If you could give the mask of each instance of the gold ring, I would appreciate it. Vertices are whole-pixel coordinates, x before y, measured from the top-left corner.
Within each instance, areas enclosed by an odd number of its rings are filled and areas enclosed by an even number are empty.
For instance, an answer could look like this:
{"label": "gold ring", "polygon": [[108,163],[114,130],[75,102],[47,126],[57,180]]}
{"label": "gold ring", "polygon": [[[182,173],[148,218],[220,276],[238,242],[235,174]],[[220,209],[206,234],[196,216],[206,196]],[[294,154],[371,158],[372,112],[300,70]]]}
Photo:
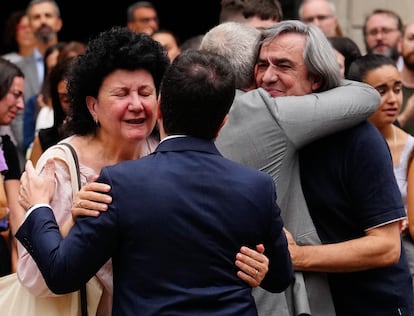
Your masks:
{"label": "gold ring", "polygon": [[256,268],[255,277],[257,277],[259,270],[258,272],[258,268],[257,270]]}
{"label": "gold ring", "polygon": [[76,205],[78,208],[82,208],[82,202],[80,201],[78,201]]}

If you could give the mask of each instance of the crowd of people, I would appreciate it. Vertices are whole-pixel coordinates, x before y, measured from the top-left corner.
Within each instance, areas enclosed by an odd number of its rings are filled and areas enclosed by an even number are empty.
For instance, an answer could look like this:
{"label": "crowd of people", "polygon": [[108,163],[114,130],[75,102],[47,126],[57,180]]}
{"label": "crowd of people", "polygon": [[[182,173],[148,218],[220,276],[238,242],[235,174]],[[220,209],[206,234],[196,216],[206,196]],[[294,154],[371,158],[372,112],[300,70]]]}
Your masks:
{"label": "crowd of people", "polygon": [[[278,0],[221,1],[220,22],[206,33],[182,42],[172,30],[163,28],[155,6],[149,1],[139,1],[126,8],[126,26],[115,26],[101,32],[87,43],[58,41],[63,22],[58,4],[53,0],[31,0],[26,10],[11,14],[6,34],[11,51],[0,57],[0,162],[6,205],[0,227],[0,273],[4,276],[14,274],[18,283],[34,296],[50,297],[77,291],[95,275],[103,289],[95,315],[207,315],[311,316],[414,315],[414,21],[404,21],[392,10],[376,8],[366,16],[363,27],[365,54],[341,29],[333,3],[328,0],[303,0],[296,20],[285,19]],[[73,146],[79,163],[81,190],[73,196],[70,172],[65,155],[54,145],[63,142]]]}

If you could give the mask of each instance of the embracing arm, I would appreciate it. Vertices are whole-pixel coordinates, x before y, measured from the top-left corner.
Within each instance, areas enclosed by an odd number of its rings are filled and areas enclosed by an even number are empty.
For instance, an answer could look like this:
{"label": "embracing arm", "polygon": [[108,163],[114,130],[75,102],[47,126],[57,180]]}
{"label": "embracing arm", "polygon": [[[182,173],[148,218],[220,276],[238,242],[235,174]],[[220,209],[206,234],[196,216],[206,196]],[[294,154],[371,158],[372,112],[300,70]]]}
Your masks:
{"label": "embracing arm", "polygon": [[365,236],[355,239],[343,242],[321,245],[298,246],[291,235],[286,229],[285,231],[288,241],[289,249],[294,267],[297,271],[334,272],[350,272],[359,271],[392,265],[398,262],[400,255],[400,236],[399,221],[397,221],[386,225],[366,231]]}
{"label": "embracing arm", "polygon": [[[53,294],[48,288],[35,261],[23,245],[22,240],[18,244],[18,264],[17,271],[18,277],[21,283],[32,295],[39,296],[51,296]],[[49,204],[52,196],[48,194],[46,188],[54,189],[54,186],[46,187],[44,191],[36,191],[33,195],[26,185],[27,177],[27,172],[24,172],[21,178],[22,186],[21,184],[19,196],[20,210],[23,214],[19,223],[19,230],[25,223],[26,212],[33,204],[42,204],[44,203]],[[31,160],[26,163],[26,169],[30,164],[30,168],[33,168]]]}
{"label": "embracing arm", "polygon": [[[75,219],[80,216],[88,216],[97,217],[102,212],[108,210],[108,204],[112,202],[112,197],[108,193],[110,190],[110,186],[106,184],[97,182],[92,182],[83,186],[77,194],[72,207],[72,217]],[[263,245],[261,244],[256,246],[256,251],[247,247],[241,247],[240,252],[236,254],[236,258],[235,265],[240,269],[237,273],[237,276],[244,281],[251,287],[256,287],[260,285],[268,270],[269,262],[268,258],[263,254],[265,250]]]}
{"label": "embracing arm", "polygon": [[377,108],[380,102],[380,95],[374,88],[364,83],[346,80],[343,80],[341,86],[327,91],[300,96],[293,96],[274,98],[270,98],[266,92],[260,91],[270,112],[274,115],[290,141],[294,143],[297,148],[301,147],[317,139],[337,131],[343,130],[356,125],[369,117]]}
{"label": "embracing arm", "polygon": [[[72,191],[71,180],[65,162],[60,159],[56,159],[58,155],[57,151],[49,152],[41,159],[35,168],[40,175],[44,175],[48,159],[46,157],[53,158],[55,168],[54,177],[55,193],[51,199],[44,200],[45,202],[51,205],[53,212],[62,235],[67,235],[62,233],[62,227],[67,223],[71,221],[71,214],[70,210],[72,203]],[[38,296],[49,296],[53,294],[48,288],[35,261],[25,248],[19,242],[18,247],[18,255],[19,255],[17,272],[20,280],[24,287],[32,294]],[[23,206],[26,208],[31,205],[39,202],[38,198],[39,194],[37,193],[32,195],[28,201],[28,205]],[[69,231],[69,226],[67,226],[67,231]]]}
{"label": "embracing arm", "polygon": [[236,260],[235,265],[240,269],[237,273],[237,276],[244,281],[251,287],[255,287],[259,286],[266,275],[268,271],[269,259],[263,254],[265,250],[263,244],[256,245],[256,251],[250,248],[243,246],[241,247],[240,251],[236,256]]}
{"label": "embracing arm", "polygon": [[[51,200],[54,190],[54,175],[53,160],[47,160],[44,176],[38,176],[29,161],[26,166],[26,170],[22,177],[22,186],[20,192],[20,202],[25,209],[32,204],[38,205],[29,210],[27,217],[16,233],[16,237],[29,252],[37,264],[49,288],[54,292],[58,294],[68,293],[79,289],[81,285],[89,280],[109,258],[114,245],[113,240],[116,232],[110,232],[107,237],[98,227],[109,233],[110,229],[106,224],[100,225],[91,218],[82,219],[82,228],[79,223],[73,227],[68,236],[63,240],[53,212],[51,208],[42,204]],[[102,243],[98,240],[99,236],[103,237]]]}

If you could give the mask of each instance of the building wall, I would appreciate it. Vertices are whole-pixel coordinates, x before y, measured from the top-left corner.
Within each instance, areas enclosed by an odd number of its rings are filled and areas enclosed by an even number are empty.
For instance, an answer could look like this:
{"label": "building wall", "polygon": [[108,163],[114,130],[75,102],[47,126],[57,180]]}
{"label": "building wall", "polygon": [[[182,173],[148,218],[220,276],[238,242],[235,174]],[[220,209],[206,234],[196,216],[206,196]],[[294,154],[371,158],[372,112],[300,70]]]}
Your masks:
{"label": "building wall", "polygon": [[365,47],[363,42],[362,27],[366,16],[375,9],[380,8],[392,10],[401,16],[403,23],[414,21],[414,0],[395,0],[391,1],[387,0],[332,0],[336,7],[337,15],[339,19],[339,23],[343,31],[344,35],[349,37],[355,41],[363,52],[365,52]]}

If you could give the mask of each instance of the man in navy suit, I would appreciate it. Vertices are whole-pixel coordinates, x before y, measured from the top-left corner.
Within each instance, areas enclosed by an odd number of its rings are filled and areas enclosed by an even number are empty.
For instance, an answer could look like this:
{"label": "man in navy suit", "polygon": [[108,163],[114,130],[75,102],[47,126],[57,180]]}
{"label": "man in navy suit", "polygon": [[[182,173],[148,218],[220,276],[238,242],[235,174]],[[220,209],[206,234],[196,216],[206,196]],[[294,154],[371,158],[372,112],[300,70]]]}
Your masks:
{"label": "man in navy suit", "polygon": [[[235,95],[235,79],[227,60],[215,54],[199,51],[187,51],[178,56],[167,71],[162,83],[158,121],[162,141],[154,153],[135,161],[128,161],[103,169],[98,181],[110,184],[112,200],[108,210],[97,217],[79,218],[67,237],[62,239],[51,208],[45,204],[32,206],[16,236],[36,261],[50,289],[56,293],[65,293],[74,291],[91,278],[108,259],[112,256],[114,273],[114,292],[113,315],[258,315],[250,287],[237,277],[234,257],[242,245],[252,247],[263,242],[269,262],[269,271],[260,286],[272,292],[281,292],[292,282],[293,272],[272,178],[267,174],[235,163],[223,157],[214,145],[214,140],[224,122]],[[22,179],[21,204],[26,207],[38,203],[48,203],[53,193],[53,161],[48,161],[46,179],[37,178],[30,162]]]}

